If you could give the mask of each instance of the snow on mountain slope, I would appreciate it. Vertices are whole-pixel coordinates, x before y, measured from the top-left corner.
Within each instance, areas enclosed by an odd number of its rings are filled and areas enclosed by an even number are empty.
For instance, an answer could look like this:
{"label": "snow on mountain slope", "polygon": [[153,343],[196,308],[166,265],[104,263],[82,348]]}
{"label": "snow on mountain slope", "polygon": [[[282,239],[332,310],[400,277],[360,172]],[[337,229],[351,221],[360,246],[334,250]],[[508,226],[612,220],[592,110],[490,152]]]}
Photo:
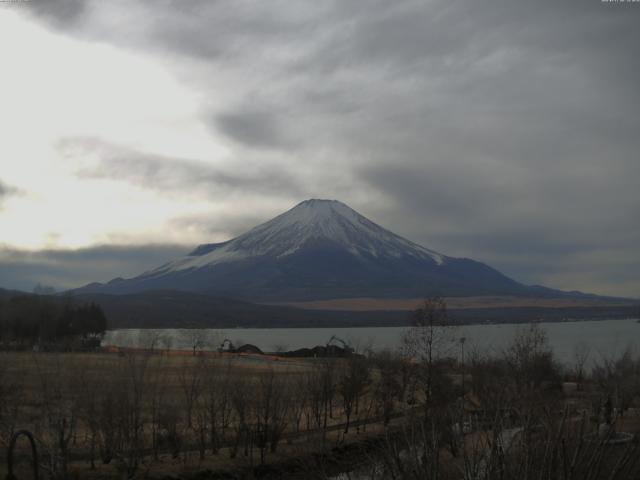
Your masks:
{"label": "snow on mountain slope", "polygon": [[431,261],[436,265],[442,265],[447,257],[409,241],[379,226],[339,201],[313,199],[302,202],[290,210],[230,241],[218,244],[201,245],[188,255],[146,273],[142,276],[154,276],[168,273],[213,266],[222,263],[264,256],[282,258],[295,253],[306,246],[318,241],[329,241],[357,257],[392,258],[411,258]]}
{"label": "snow on mountain slope", "polygon": [[135,277],[81,288],[78,292],[123,294],[153,290],[189,291],[252,301],[294,301],[357,297],[408,298],[429,295],[456,296],[483,295],[529,295],[531,290],[487,265],[470,259],[448,257],[407,240],[379,226],[342,203],[328,200],[306,200],[288,211],[227,242],[201,245],[187,255]]}

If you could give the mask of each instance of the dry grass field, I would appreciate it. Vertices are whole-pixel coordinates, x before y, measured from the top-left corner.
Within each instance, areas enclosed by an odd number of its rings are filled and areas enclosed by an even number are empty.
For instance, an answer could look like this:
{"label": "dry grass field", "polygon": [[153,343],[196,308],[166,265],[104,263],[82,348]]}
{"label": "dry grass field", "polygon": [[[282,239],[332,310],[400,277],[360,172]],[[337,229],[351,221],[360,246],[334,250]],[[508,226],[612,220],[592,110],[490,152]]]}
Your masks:
{"label": "dry grass field", "polygon": [[[427,325],[416,327],[406,341],[410,354],[383,352],[366,356],[354,354],[341,358],[287,359],[269,355],[226,354],[174,352],[164,350],[87,353],[0,352],[0,476],[6,476],[6,447],[13,433],[24,428],[34,434],[40,456],[41,478],[55,479],[286,478],[326,479],[339,472],[361,467],[366,478],[439,478],[446,480],[477,478],[477,471],[510,474],[499,478],[519,479],[527,471],[547,471],[546,479],[594,480],[631,478],[640,472],[640,414],[640,359],[627,352],[586,372],[582,363],[562,368],[555,361],[543,331],[535,325],[521,332],[501,356],[472,356],[463,363],[451,358],[436,359],[431,356],[439,331]],[[607,446],[608,431],[635,434],[637,439],[620,449]],[[20,478],[28,478],[27,443],[21,439],[17,449]],[[567,471],[576,458],[586,463]],[[600,466],[588,466],[594,457]]]}
{"label": "dry grass field", "polygon": [[[345,433],[344,399],[340,394],[338,384],[346,366],[341,359],[286,359],[270,356],[221,354],[186,354],[182,352],[66,353],[1,352],[0,357],[0,375],[3,380],[0,441],[6,446],[11,432],[25,428],[35,434],[42,458],[49,456],[50,470],[63,471],[72,478],[110,478],[126,476],[127,462],[135,462],[135,477],[157,477],[209,470],[241,470],[263,463],[281,462],[325,446],[343,445],[381,430],[375,399],[367,385],[362,385],[357,393],[360,404],[350,415],[354,427]],[[2,448],[0,474],[4,477],[6,458]],[[26,440],[18,444],[19,457],[26,453]],[[367,372],[367,383],[376,379],[376,372]],[[19,468],[23,470],[28,466],[23,460]]]}
{"label": "dry grass field", "polygon": [[[475,297],[446,297],[447,307],[453,309],[502,308],[537,307],[552,308],[611,306],[622,306],[630,304],[601,298],[588,299],[584,298],[531,298],[508,296],[477,296]],[[320,310],[363,311],[414,311],[425,300],[420,298],[370,298],[360,297],[358,298],[346,298],[299,302],[278,303],[281,305],[286,305],[305,309]]]}

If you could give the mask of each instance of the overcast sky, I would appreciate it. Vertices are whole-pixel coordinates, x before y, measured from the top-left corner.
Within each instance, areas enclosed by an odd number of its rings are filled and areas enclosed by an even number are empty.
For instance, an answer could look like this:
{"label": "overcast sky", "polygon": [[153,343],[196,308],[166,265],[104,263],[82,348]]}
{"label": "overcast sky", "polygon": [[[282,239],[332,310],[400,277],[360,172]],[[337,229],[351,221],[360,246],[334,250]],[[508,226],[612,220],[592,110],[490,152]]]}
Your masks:
{"label": "overcast sky", "polygon": [[640,296],[640,66],[640,2],[471,0],[393,1],[33,0],[0,3],[0,286],[29,289],[38,283],[64,288],[138,273],[188,251],[194,244],[226,240],[308,198],[337,198],[386,228],[444,254],[478,259],[525,283],[615,295]]}

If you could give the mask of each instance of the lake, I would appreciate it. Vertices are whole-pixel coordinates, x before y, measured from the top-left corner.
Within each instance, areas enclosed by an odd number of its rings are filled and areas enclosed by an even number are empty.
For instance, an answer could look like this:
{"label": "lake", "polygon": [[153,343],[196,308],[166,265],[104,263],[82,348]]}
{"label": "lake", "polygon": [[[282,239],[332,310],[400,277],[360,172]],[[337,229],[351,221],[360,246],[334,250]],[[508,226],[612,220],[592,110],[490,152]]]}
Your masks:
{"label": "lake", "polygon": [[[264,351],[289,350],[326,344],[334,335],[360,350],[370,348],[376,350],[397,348],[401,346],[403,336],[410,327],[363,327],[359,328],[285,328],[263,329],[121,329],[108,331],[103,340],[103,346],[111,346],[145,348],[168,348],[182,350],[191,350],[195,343],[200,350],[216,350],[224,339],[229,339],[237,346],[246,343],[254,344]],[[637,352],[640,348],[640,323],[634,319],[619,320],[579,321],[547,323],[540,324],[546,332],[551,346],[560,361],[570,364],[577,349],[588,348],[591,353],[590,358],[592,362],[622,352],[627,346]],[[466,338],[465,351],[478,350],[482,352],[499,352],[511,341],[518,330],[527,327],[522,324],[481,324],[456,327],[452,334],[453,339]]]}

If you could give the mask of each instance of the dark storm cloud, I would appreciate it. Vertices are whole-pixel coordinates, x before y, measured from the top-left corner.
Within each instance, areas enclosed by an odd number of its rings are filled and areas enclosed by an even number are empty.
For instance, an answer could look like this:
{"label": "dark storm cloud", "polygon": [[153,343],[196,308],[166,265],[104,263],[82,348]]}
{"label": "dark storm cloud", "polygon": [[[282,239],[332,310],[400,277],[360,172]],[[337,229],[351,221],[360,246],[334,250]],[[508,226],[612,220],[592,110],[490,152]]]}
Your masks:
{"label": "dark storm cloud", "polygon": [[[66,27],[67,32],[86,39],[106,40],[112,43],[165,53],[169,51],[182,55],[229,61],[238,57],[269,48],[272,44],[295,40],[312,27],[313,12],[325,9],[296,3],[278,2],[270,4],[248,0],[232,1],[190,0],[186,1],[158,0],[152,3],[115,0],[106,4],[99,0],[30,0],[25,6],[37,19],[54,28]],[[122,35],[117,34],[115,29],[102,28],[106,25],[116,27]],[[112,11],[117,11],[117,15],[109,16]],[[84,22],[70,22],[81,18]]]}
{"label": "dark storm cloud", "polygon": [[80,287],[94,281],[107,281],[117,277],[132,277],[187,253],[191,248],[178,245],[148,245],[126,246],[98,245],[93,247],[71,250],[43,250],[34,252],[0,246],[0,288],[12,288],[30,291],[38,284],[52,286],[58,290]]}
{"label": "dark storm cloud", "polygon": [[[362,176],[379,191],[394,199],[396,204],[382,213],[381,218],[388,218],[387,226],[418,242],[450,255],[469,257],[486,262],[513,277],[528,283],[545,283],[569,288],[579,288],[589,291],[603,291],[602,285],[608,285],[606,293],[624,292],[635,297],[640,285],[637,274],[635,281],[630,281],[628,272],[640,261],[637,247],[640,243],[640,230],[632,218],[640,218],[640,203],[631,178],[617,182],[604,173],[593,177],[553,179],[528,175],[528,182],[518,182],[516,173],[504,176],[492,174],[492,170],[475,169],[469,165],[455,169],[386,167],[363,169]],[[612,182],[618,184],[621,190],[614,195]]]}
{"label": "dark storm cloud", "polygon": [[[158,56],[184,80],[210,98],[231,98],[223,106],[203,105],[202,120],[213,132],[234,140],[236,169],[217,171],[192,162],[135,154],[105,156],[112,159],[84,175],[127,179],[142,185],[156,184],[173,191],[193,181],[202,193],[210,186],[232,190],[261,189],[262,195],[338,197],[383,225],[446,254],[479,258],[527,283],[631,295],[639,295],[640,229],[640,196],[638,192],[640,137],[640,67],[635,50],[640,41],[640,4],[576,0],[523,2],[503,0],[279,2],[199,1],[141,3],[88,1],[81,17],[66,31],[84,38],[96,39]],[[254,177],[242,175],[248,151],[264,170]],[[278,156],[278,167],[270,174],[274,154]],[[108,15],[111,8],[131,15]]]}
{"label": "dark storm cloud", "polygon": [[62,139],[57,146],[64,156],[70,160],[92,158],[96,162],[90,166],[80,166],[76,173],[80,178],[126,181],[141,187],[171,193],[206,195],[216,197],[234,190],[242,189],[268,194],[298,194],[295,180],[285,171],[273,168],[265,169],[245,161],[245,169],[238,168],[222,170],[204,162],[185,159],[179,159],[143,152],[120,146],[99,139],[82,137]]}
{"label": "dark storm cloud", "polygon": [[68,28],[80,21],[86,12],[89,4],[86,0],[36,0],[25,2],[26,6],[40,19],[58,28]]}
{"label": "dark storm cloud", "polygon": [[267,112],[253,111],[236,111],[217,115],[214,119],[215,126],[223,133],[231,138],[235,141],[250,147],[263,148],[278,148],[288,146],[290,147],[290,140],[287,139],[283,128],[279,125],[279,121],[277,117]]}

